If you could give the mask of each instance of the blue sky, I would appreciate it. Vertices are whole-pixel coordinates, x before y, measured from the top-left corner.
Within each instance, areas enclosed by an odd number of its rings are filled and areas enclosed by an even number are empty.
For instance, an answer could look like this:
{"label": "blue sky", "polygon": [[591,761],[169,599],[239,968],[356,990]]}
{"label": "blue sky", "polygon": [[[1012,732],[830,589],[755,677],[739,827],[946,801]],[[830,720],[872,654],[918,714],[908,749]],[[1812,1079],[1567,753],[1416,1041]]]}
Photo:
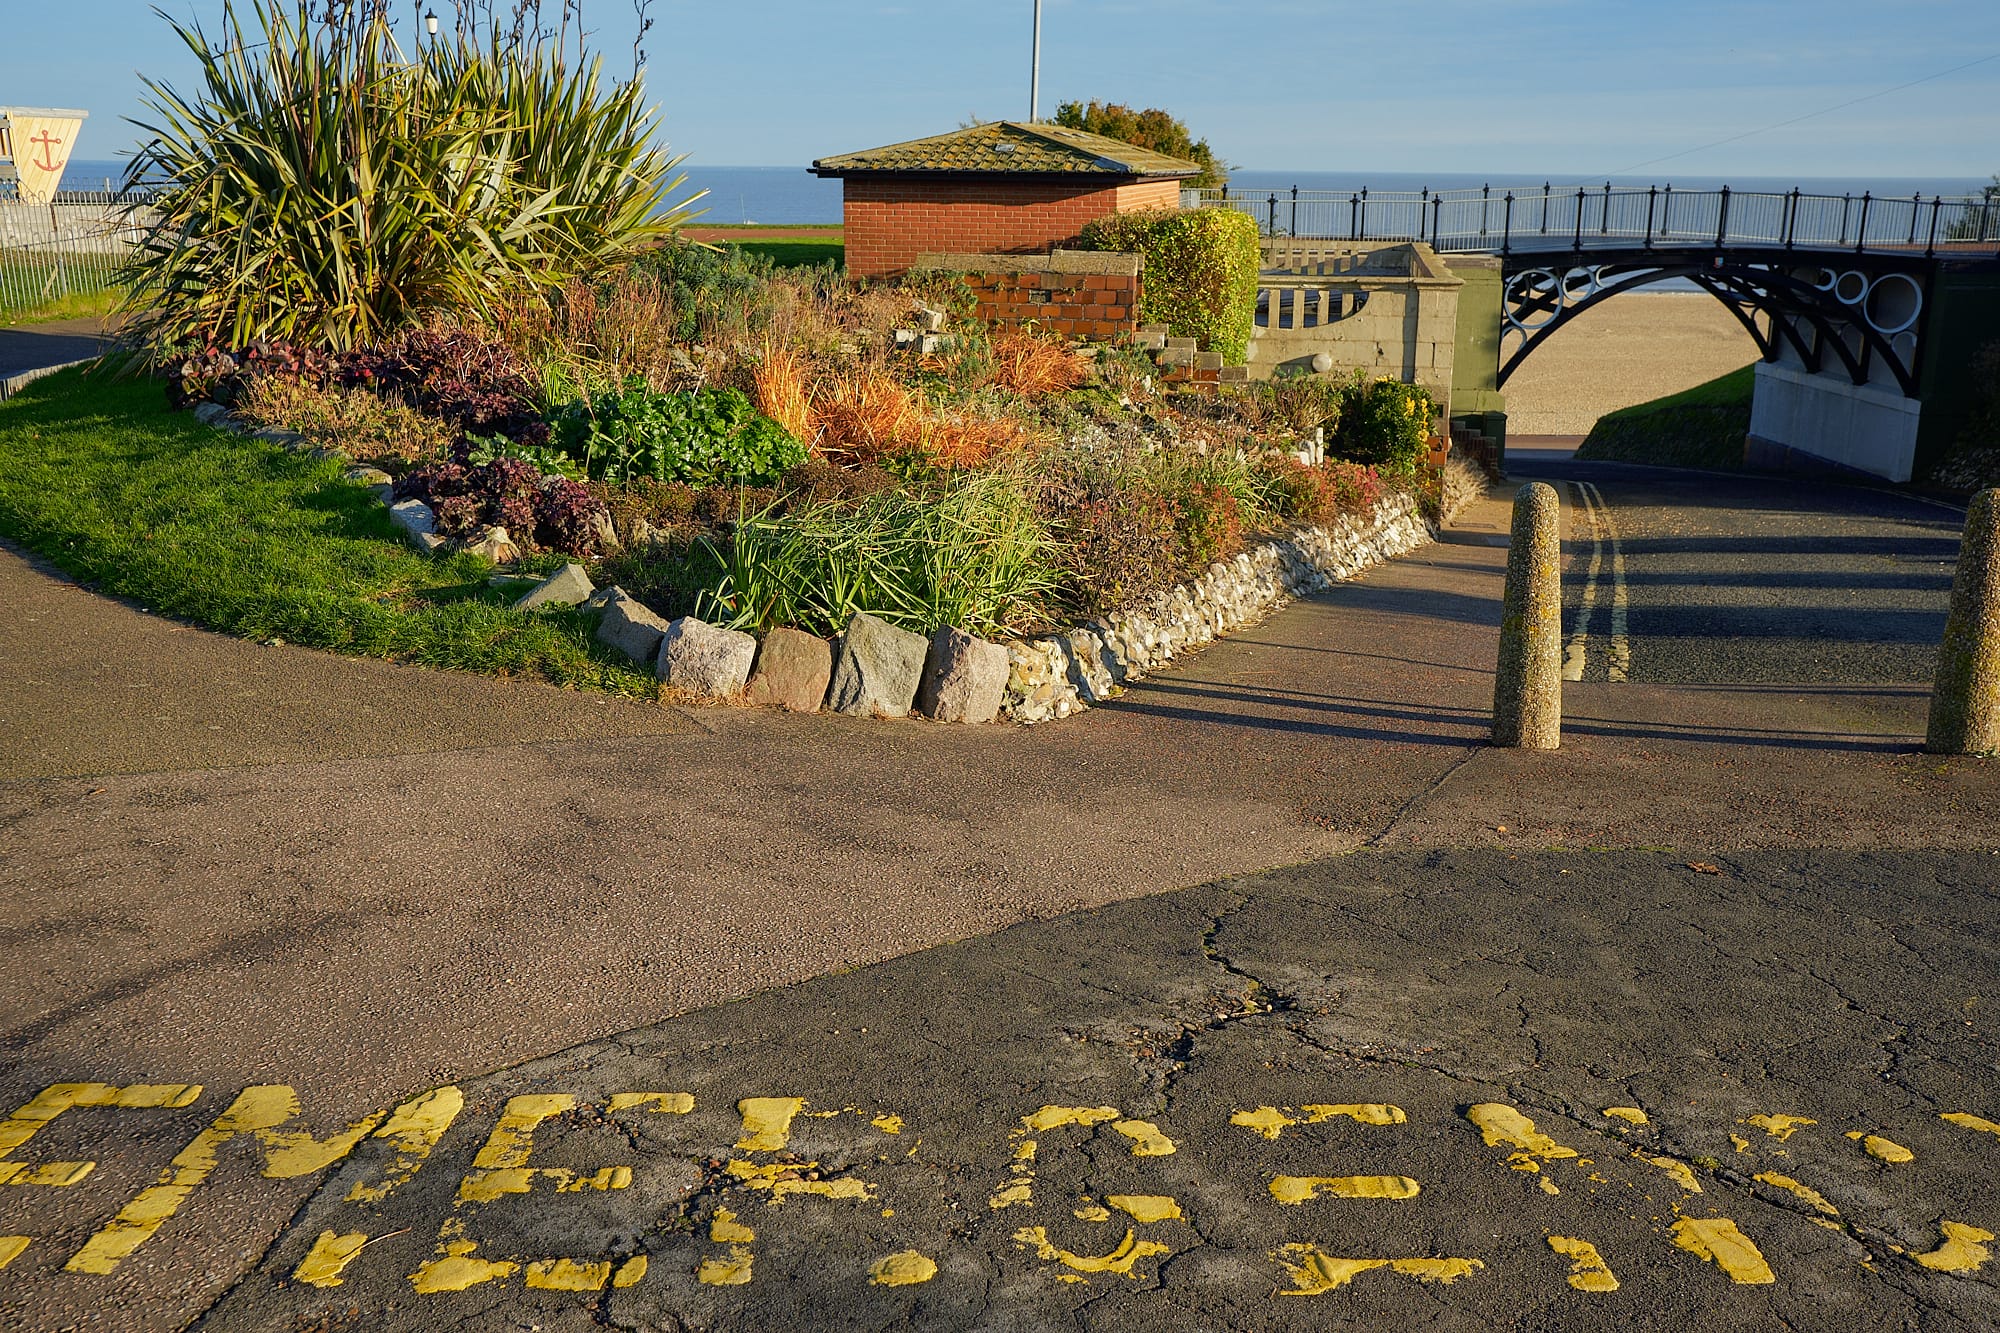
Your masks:
{"label": "blue sky", "polygon": [[[1172,109],[1232,163],[1254,168],[1606,175],[1673,155],[1646,175],[1986,176],[2000,169],[2000,57],[1855,106],[1694,153],[1685,151],[2000,54],[2000,3],[1984,0],[1437,0],[1416,4],[1236,0],[1045,0],[1042,80],[1044,115],[1062,98],[1093,96]],[[648,81],[670,143],[705,164],[803,164],[811,158],[950,129],[969,117],[1026,117],[1031,0],[937,0],[899,5],[813,0],[654,0]],[[5,1],[0,33],[0,104],[81,106],[92,111],[76,156],[105,160],[132,146],[142,73],[186,83],[192,65],[148,4],[123,0]],[[582,0],[613,70],[630,68],[631,0]],[[170,12],[214,18],[221,0],[163,0]]]}

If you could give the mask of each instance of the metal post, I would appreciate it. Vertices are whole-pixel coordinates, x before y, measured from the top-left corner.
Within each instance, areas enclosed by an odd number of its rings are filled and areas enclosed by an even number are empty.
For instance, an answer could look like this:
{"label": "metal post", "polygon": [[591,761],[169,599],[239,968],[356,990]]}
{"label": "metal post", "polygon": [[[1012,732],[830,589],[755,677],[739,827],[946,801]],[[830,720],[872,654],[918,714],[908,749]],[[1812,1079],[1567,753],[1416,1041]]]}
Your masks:
{"label": "metal post", "polygon": [[1560,510],[1555,488],[1540,481],[1522,486],[1515,499],[1503,600],[1503,613],[1494,698],[1492,740],[1496,746],[1554,750],[1560,746],[1562,625]]}
{"label": "metal post", "polygon": [[1794,249],[1800,192],[1799,188],[1795,187],[1788,197],[1784,229],[1784,245],[1787,250]]}
{"label": "metal post", "polygon": [[1482,238],[1488,234],[1488,216],[1490,204],[1490,184],[1483,184],[1481,192],[1482,198],[1481,220],[1479,233]]}
{"label": "metal post", "polygon": [[1431,230],[1433,247],[1439,246],[1440,236],[1442,193],[1432,197],[1431,203],[1432,211],[1432,223]]}
{"label": "metal post", "polygon": [[[1511,217],[1513,209],[1514,197],[1510,190],[1505,196],[1504,205],[1502,254],[1510,253],[1511,245]],[[1484,212],[1484,203],[1482,209],[1482,223]],[[1482,224],[1482,236],[1485,229]]]}
{"label": "metal post", "polygon": [[1913,245],[1917,231],[1917,220],[1920,209],[1920,194],[1912,194],[1912,209],[1909,233],[1907,243]]}
{"label": "metal post", "polygon": [[1655,221],[1655,208],[1657,203],[1658,187],[1649,187],[1648,194],[1648,209],[1644,247],[1649,250],[1653,248],[1653,232]]}
{"label": "metal post", "polygon": [[2000,530],[2000,490],[1988,489],[1976,494],[1971,501],[1959,551],[1948,618],[1940,650],[1928,720],[1925,750],[1941,754],[1981,754],[2000,749]]}
{"label": "metal post", "polygon": [[1272,191],[1269,198],[1269,216],[1267,230],[1267,234],[1273,236],[1277,235],[1275,224],[1275,216],[1277,204],[1277,193]]}
{"label": "metal post", "polygon": [[1540,234],[1546,235],[1548,230],[1549,213],[1551,189],[1551,182],[1545,181],[1542,199]]}
{"label": "metal post", "polygon": [[1932,216],[1925,253],[1927,258],[1935,255],[1935,250],[1941,204],[1941,196],[1934,196]]}
{"label": "metal post", "polygon": [[[1429,191],[1427,186],[1422,189],[1417,217],[1418,217],[1418,241],[1424,241],[1425,214],[1429,211]],[[1431,240],[1435,245],[1435,236]]]}
{"label": "metal post", "polygon": [[1843,194],[1843,205],[1840,234],[1840,241],[1844,244],[1846,239],[1850,208],[1852,201],[1851,191]]}
{"label": "metal post", "polygon": [[1580,186],[1577,191],[1573,243],[1573,249],[1581,251],[1582,214],[1585,203],[1586,193]]}
{"label": "metal post", "polygon": [[1731,191],[1729,186],[1725,185],[1720,190],[1720,200],[1718,226],[1715,245],[1719,248],[1725,243]]}
{"label": "metal post", "polygon": [[1350,197],[1350,240],[1358,239],[1357,228],[1358,196],[1351,192]]}
{"label": "metal post", "polygon": [[1367,234],[1366,212],[1369,192],[1368,187],[1363,187],[1360,192],[1360,207],[1359,211],[1360,227],[1360,236],[1356,239],[1365,239]]}
{"label": "metal post", "polygon": [[1869,191],[1864,191],[1861,201],[1861,209],[1855,249],[1858,254],[1865,248],[1866,240],[1866,230],[1871,199]]}
{"label": "metal post", "polygon": [[1291,189],[1291,217],[1290,230],[1293,237],[1298,237],[1298,188],[1295,184]]}
{"label": "metal post", "polygon": [[1600,221],[1600,236],[1609,237],[1608,219],[1609,215],[1609,206],[1612,188],[1611,183],[1607,181],[1604,187]]}
{"label": "metal post", "polygon": [[1031,67],[1031,91],[1030,124],[1039,121],[1038,107],[1039,99],[1039,63],[1040,59],[1042,0],[1036,0],[1033,7],[1033,33]]}

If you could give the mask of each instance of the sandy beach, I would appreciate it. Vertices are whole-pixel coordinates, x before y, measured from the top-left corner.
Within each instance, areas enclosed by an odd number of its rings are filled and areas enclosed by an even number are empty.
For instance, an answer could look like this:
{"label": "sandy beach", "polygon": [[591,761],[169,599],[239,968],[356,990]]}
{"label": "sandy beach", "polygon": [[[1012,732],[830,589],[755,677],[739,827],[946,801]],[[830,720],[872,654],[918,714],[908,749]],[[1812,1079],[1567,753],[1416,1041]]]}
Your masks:
{"label": "sandy beach", "polygon": [[1536,350],[1505,385],[1509,435],[1585,435],[1601,414],[1702,383],[1757,359],[1757,348],[1741,325],[1719,302],[1703,293],[1637,292],[1609,300],[1577,317]]}

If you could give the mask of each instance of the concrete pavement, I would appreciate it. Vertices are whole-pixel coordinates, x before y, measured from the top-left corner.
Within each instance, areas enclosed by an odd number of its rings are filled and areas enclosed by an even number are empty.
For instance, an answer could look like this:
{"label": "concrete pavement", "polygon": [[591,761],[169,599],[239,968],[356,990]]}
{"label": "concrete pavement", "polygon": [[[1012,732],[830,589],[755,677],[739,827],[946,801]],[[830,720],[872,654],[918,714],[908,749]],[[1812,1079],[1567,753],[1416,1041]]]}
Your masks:
{"label": "concrete pavement", "polygon": [[[220,640],[82,593],[13,556],[0,561],[0,594],[28,613],[0,649],[0,699],[10,700],[0,821],[0,928],[12,948],[0,1000],[10,1062],[0,1088],[17,1107],[56,1081],[204,1085],[182,1109],[66,1111],[23,1160],[89,1152],[99,1168],[72,1187],[0,1191],[0,1233],[34,1238],[0,1277],[0,1312],[25,1327],[62,1327],[92,1313],[113,1328],[179,1327],[231,1287],[311,1193],[318,1168],[275,1179],[243,1140],[112,1274],[78,1274],[63,1266],[232,1100],[263,1084],[294,1089],[315,1136],[417,1096],[572,1047],[585,1070],[600,1039],[733,998],[899,956],[932,986],[922,1033],[965,1052],[977,1008],[1002,992],[953,988],[958,956],[912,951],[1126,898],[1356,849],[1477,848],[1530,859],[1549,846],[1680,847],[1646,875],[1743,852],[1832,847],[1987,852],[1998,846],[1992,768],[1917,755],[1924,699],[1910,684],[1573,684],[1564,749],[1534,756],[1484,747],[1505,517],[1492,509],[1468,515],[1457,537],[1270,619],[1078,721],[1022,732],[668,709]],[[815,1067],[814,1106],[833,1105],[834,1054],[772,1056],[784,1078],[725,1086],[725,1053],[758,1049],[738,1009],[688,1022],[725,1024],[686,1051],[717,1070],[696,1105],[787,1093]],[[833,1000],[828,983],[766,996],[757,1031],[813,1027]],[[1812,913],[1759,912],[1771,864],[1744,860],[1742,921],[1780,939]],[[638,1205],[679,1208],[669,1194],[619,1194],[610,1221],[636,1237]],[[1025,1111],[994,1095],[977,1132],[1004,1137]],[[501,1109],[483,1092],[461,1131],[483,1142]],[[511,1327],[513,1304],[486,1308],[481,1290],[472,1326]],[[1503,896],[1483,899],[1481,926],[1505,927]],[[1052,1051],[1049,1026],[1026,1025],[1021,1041]],[[1762,981],[1754,955],[1742,993],[1753,1010]],[[611,1091],[688,1091],[678,1057],[666,1086]],[[1271,1088],[1272,1106],[1303,1106],[1303,1090]],[[1448,1108],[1426,1102],[1425,1123],[1458,1126]],[[1953,978],[1982,965],[1968,955],[1944,965]],[[1640,1024],[1642,1045],[1678,1040]],[[1631,914],[1596,904],[1625,933]],[[1590,1005],[1587,988],[1549,1002]],[[1052,995],[1017,1012],[1055,1013]]]}

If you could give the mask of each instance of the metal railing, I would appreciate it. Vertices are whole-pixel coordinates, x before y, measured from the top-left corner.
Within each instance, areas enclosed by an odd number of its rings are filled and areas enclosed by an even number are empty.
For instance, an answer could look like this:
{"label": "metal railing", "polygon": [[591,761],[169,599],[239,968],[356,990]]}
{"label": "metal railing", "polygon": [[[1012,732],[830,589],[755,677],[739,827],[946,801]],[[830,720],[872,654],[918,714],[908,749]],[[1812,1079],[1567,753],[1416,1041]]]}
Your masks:
{"label": "metal railing", "polygon": [[1241,194],[1224,189],[1196,191],[1202,207],[1230,207],[1250,214],[1264,236],[1356,241],[1419,241],[1445,252],[1545,251],[1609,246],[1751,246],[1822,250],[1889,250],[1924,254],[2000,252],[2000,197],[1991,194],[1957,197],[1851,195],[1679,189],[1673,187],[1615,188],[1608,182],[1600,188],[1539,186],[1407,191],[1276,191]]}
{"label": "metal railing", "polygon": [[73,296],[96,294],[114,287],[116,271],[123,265],[132,247],[146,234],[144,227],[122,226],[57,231],[52,237],[21,244],[0,245],[0,317],[30,310]]}

